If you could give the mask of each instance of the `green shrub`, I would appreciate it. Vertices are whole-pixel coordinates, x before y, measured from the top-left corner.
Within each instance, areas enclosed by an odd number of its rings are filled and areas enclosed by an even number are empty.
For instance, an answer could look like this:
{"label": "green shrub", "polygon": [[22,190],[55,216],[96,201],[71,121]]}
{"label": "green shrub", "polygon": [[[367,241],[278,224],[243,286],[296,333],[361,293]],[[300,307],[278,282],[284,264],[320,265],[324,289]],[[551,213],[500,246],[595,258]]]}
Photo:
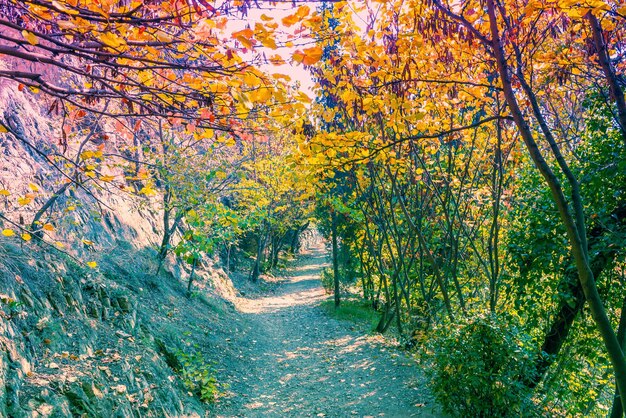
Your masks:
{"label": "green shrub", "polygon": [[503,323],[492,316],[478,316],[456,326],[449,325],[446,329],[441,328],[435,331],[436,337],[430,340],[428,360],[431,366],[427,371],[430,378],[429,384],[435,397],[446,412],[453,416],[468,417],[485,417],[532,416],[531,391],[521,382],[533,370],[532,358],[524,344],[524,338],[517,328]]}
{"label": "green shrub", "polygon": [[[328,267],[323,269],[320,276],[323,288],[325,289],[326,293],[331,294],[334,292],[334,273],[332,267]],[[343,268],[340,268],[339,274],[340,278],[340,291],[343,293],[347,292],[350,286],[354,281],[354,279],[350,272]]]}
{"label": "green shrub", "polygon": [[202,402],[213,403],[221,395],[220,388],[218,383],[212,366],[206,362],[201,352],[196,352],[189,354],[179,350],[176,355],[182,367],[179,373],[182,380],[186,388],[199,397]]}
{"label": "green shrub", "polygon": [[326,268],[322,270],[320,278],[321,278],[322,285],[326,292],[329,293],[333,293],[334,291],[334,276],[332,268]]}

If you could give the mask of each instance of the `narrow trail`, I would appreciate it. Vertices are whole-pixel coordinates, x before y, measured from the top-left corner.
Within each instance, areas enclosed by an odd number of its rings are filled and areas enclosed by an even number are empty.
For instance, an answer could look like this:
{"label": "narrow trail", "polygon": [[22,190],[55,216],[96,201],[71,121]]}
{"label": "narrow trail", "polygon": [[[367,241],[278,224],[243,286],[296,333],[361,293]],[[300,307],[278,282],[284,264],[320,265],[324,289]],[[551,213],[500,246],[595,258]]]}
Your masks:
{"label": "narrow trail", "polygon": [[326,315],[318,304],[327,298],[319,280],[320,273],[326,262],[324,248],[313,248],[289,269],[289,277],[273,295],[255,299],[239,298],[237,305],[243,316],[234,342],[238,347],[240,360],[232,365],[231,386],[232,397],[221,401],[214,413],[219,417],[381,417],[437,417],[434,402],[428,393],[420,370],[404,353],[386,344],[383,337],[364,335],[349,322],[337,320]]}

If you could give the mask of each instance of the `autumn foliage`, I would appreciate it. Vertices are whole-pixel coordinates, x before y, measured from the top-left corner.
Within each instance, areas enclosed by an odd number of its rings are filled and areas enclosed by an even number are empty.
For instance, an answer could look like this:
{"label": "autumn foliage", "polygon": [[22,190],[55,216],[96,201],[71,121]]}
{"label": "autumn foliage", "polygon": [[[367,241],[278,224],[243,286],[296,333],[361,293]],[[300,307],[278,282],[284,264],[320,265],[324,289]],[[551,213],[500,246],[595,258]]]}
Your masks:
{"label": "autumn foliage", "polygon": [[[0,184],[0,197],[4,202],[2,233],[5,239],[42,242],[61,248],[70,236],[60,225],[74,211],[92,205],[107,206],[107,196],[123,193],[158,208],[163,230],[157,256],[162,260],[173,253],[193,270],[207,256],[220,258],[229,269],[238,251],[250,258],[250,279],[277,265],[280,251],[294,243],[312,218],[329,240],[332,255],[335,302],[341,303],[341,289],[354,285],[379,314],[378,333],[393,329],[406,346],[418,349],[438,380],[453,369],[489,395],[498,385],[486,385],[470,368],[483,369],[475,338],[487,335],[500,365],[518,362],[501,376],[524,400],[502,394],[501,415],[512,404],[517,413],[565,416],[607,412],[622,417],[626,400],[626,313],[624,306],[626,167],[625,37],[626,5],[617,1],[409,0],[302,3],[273,14],[274,2],[181,0],[154,1],[0,0],[1,85],[42,101],[42,111],[56,120],[55,137],[43,150],[9,117],[0,120],[3,138],[11,138],[45,159],[52,174],[48,182],[29,181],[16,189]],[[471,339],[473,364],[435,350],[453,349],[457,339]],[[465,410],[444,386],[433,384],[436,395],[450,414]],[[291,75],[306,69],[315,83],[313,100]],[[72,236],[93,247],[91,237]]]}

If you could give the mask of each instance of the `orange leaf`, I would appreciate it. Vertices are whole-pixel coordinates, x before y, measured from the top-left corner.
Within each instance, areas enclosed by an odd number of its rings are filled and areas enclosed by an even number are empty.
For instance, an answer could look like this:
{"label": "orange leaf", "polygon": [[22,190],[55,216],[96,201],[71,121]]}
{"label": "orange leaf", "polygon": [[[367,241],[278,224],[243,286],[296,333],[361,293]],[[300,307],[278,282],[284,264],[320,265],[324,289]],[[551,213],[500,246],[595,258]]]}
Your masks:
{"label": "orange leaf", "polygon": [[282,20],[283,25],[289,27],[296,23],[300,20],[300,17],[295,14],[284,17]]}
{"label": "orange leaf", "polygon": [[323,51],[321,47],[317,46],[313,47],[304,49],[304,57],[302,61],[303,64],[308,65],[312,65],[319,61],[321,59]]}
{"label": "orange leaf", "polygon": [[254,34],[253,30],[249,28],[247,28],[242,30],[233,32],[232,34],[232,38],[235,39],[242,37],[248,39],[248,40],[252,38]]}

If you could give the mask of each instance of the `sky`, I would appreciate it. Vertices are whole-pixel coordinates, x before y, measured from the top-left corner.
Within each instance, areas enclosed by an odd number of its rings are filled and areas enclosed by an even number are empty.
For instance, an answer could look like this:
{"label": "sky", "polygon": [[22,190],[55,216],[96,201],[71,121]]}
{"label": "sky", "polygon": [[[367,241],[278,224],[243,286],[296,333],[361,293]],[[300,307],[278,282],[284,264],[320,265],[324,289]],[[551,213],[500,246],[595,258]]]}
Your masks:
{"label": "sky", "polygon": [[[290,47],[279,46],[275,51],[261,45],[255,46],[254,54],[265,53],[267,57],[277,54],[281,56],[286,63],[285,65],[280,65],[266,64],[260,65],[261,69],[269,73],[279,73],[289,75],[293,81],[298,81],[302,90],[311,98],[314,96],[313,91],[314,83],[309,72],[303,65],[293,62],[291,58],[292,54],[298,49],[311,46],[312,39],[292,38],[294,46]],[[265,23],[261,18],[262,15],[273,17],[275,22],[281,25],[277,31],[285,29],[291,33],[298,28],[297,24],[289,28],[282,27],[281,23],[281,19],[295,13],[299,6],[306,4],[311,8],[311,13],[315,12],[316,6],[320,2],[297,2],[295,6],[290,2],[279,2],[275,5],[271,5],[267,2],[260,3],[260,7],[255,6],[249,10],[245,19],[233,19],[229,24],[230,28],[233,32],[247,27],[254,28],[256,22]],[[286,41],[288,33],[284,35]],[[253,54],[248,54],[251,59]],[[277,41],[284,40],[279,38]]]}

